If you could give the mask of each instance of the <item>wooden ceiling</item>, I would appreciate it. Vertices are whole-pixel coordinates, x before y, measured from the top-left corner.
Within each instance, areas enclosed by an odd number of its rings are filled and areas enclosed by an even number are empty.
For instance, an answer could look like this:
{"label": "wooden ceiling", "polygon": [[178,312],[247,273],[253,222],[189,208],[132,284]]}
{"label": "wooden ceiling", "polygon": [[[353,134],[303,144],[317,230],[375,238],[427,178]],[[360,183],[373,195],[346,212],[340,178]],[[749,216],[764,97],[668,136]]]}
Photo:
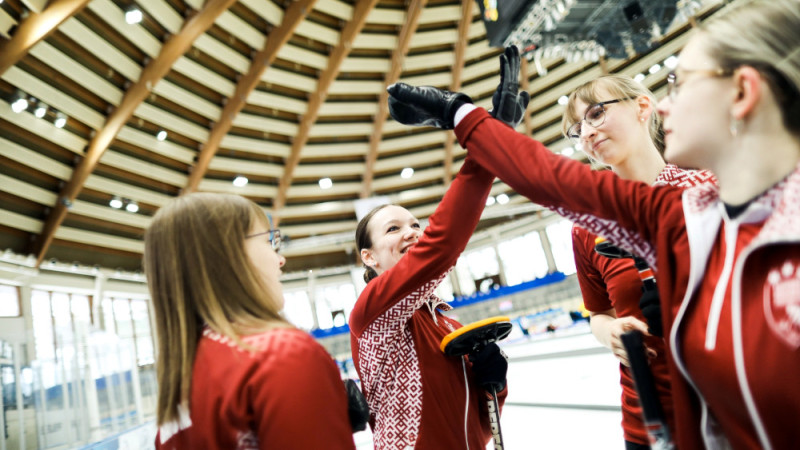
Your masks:
{"label": "wooden ceiling", "polygon": [[[139,271],[143,232],[155,211],[172,197],[195,191],[237,192],[261,204],[291,241],[286,250],[286,272],[354,263],[355,200],[384,195],[423,218],[431,214],[466,155],[450,132],[405,127],[388,117],[386,86],[399,81],[465,91],[481,106],[489,107],[499,74],[497,58],[503,49],[489,47],[475,0],[137,0],[145,16],[141,23],[129,26],[123,17],[132,0],[4,0],[0,10],[0,249],[34,257],[37,264],[49,260]],[[675,25],[654,51],[625,60],[568,63],[559,57],[544,60],[548,73],[540,77],[533,65],[523,61],[522,85],[533,97],[520,129],[559,151],[570,144],[560,136],[561,96],[603,72],[640,73],[681,49],[690,25]],[[512,201],[488,207],[481,228],[538,212],[502,182],[496,182],[492,195],[506,193]],[[663,68],[643,81],[657,92],[663,87],[667,71]],[[138,203],[136,213],[108,206],[115,196]],[[9,106],[20,93],[30,99],[28,108],[18,114]],[[245,187],[235,187],[231,181],[240,174],[250,179]],[[333,181],[333,187],[322,190],[317,181],[326,177]],[[409,166],[415,171],[410,179],[401,178],[400,171]],[[47,105],[43,118],[34,115],[38,105]],[[62,129],[54,124],[60,115],[68,117]],[[592,8],[592,2],[578,3],[575,8]],[[168,134],[163,142],[155,137],[163,129]]]}

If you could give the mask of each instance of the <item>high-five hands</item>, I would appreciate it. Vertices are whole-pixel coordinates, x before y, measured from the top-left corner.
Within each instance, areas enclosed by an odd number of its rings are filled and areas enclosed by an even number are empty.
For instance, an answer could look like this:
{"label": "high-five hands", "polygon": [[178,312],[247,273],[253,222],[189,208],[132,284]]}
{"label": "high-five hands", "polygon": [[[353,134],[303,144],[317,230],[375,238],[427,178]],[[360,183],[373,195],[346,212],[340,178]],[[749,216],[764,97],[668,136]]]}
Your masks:
{"label": "high-five hands", "polygon": [[520,58],[519,52],[516,46],[510,46],[505,49],[504,53],[500,57],[500,82],[492,98],[492,108],[489,112],[492,116],[515,129],[523,119],[525,111],[530,100],[530,96],[528,92],[519,90]]}
{"label": "high-five hands", "polygon": [[458,108],[464,104],[473,102],[468,96],[462,93],[456,93],[428,86],[416,87],[400,82],[388,86],[389,98],[389,108],[391,116],[397,121],[404,124],[414,126],[430,126],[443,129],[454,129],[454,117]]}
{"label": "high-five hands", "polygon": [[[472,101],[467,95],[427,86],[418,87],[399,82],[388,86],[390,115],[398,122],[413,126],[430,126],[443,129],[453,129],[455,114],[459,107]],[[500,82],[492,98],[493,107],[489,114],[514,128],[520,123],[530,99],[528,92],[519,92],[520,55],[516,47],[510,46],[500,57]]]}

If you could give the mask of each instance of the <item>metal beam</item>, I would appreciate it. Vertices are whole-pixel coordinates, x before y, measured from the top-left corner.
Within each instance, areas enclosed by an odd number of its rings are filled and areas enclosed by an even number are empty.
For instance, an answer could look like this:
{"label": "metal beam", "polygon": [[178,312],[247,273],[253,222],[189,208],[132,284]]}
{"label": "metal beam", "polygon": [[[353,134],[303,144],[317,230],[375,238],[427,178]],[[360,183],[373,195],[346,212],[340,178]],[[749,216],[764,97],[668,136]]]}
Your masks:
{"label": "metal beam", "polygon": [[260,81],[263,74],[274,61],[279,51],[292,35],[297,27],[305,18],[315,4],[317,0],[296,0],[285,11],[282,23],[270,33],[263,48],[254,55],[248,72],[241,78],[236,87],[233,96],[227,101],[219,119],[212,128],[208,140],[204,145],[196,164],[192,167],[189,179],[183,193],[187,193],[196,191],[223,139],[231,129],[234,119],[244,106],[249,95],[256,87]]}
{"label": "metal beam", "polygon": [[384,79],[384,88],[381,92],[378,102],[378,107],[373,124],[373,133],[370,138],[370,146],[366,161],[365,173],[360,198],[368,198],[372,191],[372,183],[374,175],[374,168],[382,136],[382,130],[388,115],[388,94],[386,88],[397,81],[401,73],[403,64],[410,45],[411,37],[415,34],[421,12],[427,4],[427,0],[412,0],[407,13],[406,20],[399,35],[397,48],[393,51],[391,66]]}
{"label": "metal beam", "polygon": [[[462,78],[462,74],[465,63],[465,52],[468,42],[469,31],[473,17],[473,8],[474,2],[471,0],[462,0],[462,16],[458,26],[458,38],[455,47],[455,59],[450,90],[456,92],[461,90]],[[455,141],[455,135],[453,131],[449,131],[447,134],[444,147],[445,153],[443,164],[444,169],[443,182],[444,186],[448,186],[452,180],[453,146]]]}
{"label": "metal beam", "polygon": [[81,10],[88,4],[90,0],[53,0],[42,13],[32,13],[19,24],[11,39],[0,41],[0,75],[21,60],[30,50],[33,46],[47,37],[58,28],[60,24]]}
{"label": "metal beam", "polygon": [[103,128],[97,132],[91,141],[84,157],[73,171],[71,178],[62,189],[56,203],[47,218],[41,234],[34,243],[34,250],[37,255],[36,267],[39,266],[54,238],[56,231],[62,223],[75,199],[82,189],[86,180],[96,167],[102,155],[139,106],[150,94],[154,86],[168,73],[175,62],[190,49],[194,41],[208,29],[216,20],[235,0],[208,0],[202,10],[185,22],[181,31],[170,38],[163,46],[157,58],[153,59],[143,70],[138,81],[127,90],[121,102],[108,118]]}
{"label": "metal beam", "polygon": [[298,132],[293,141],[290,155],[286,162],[284,173],[280,181],[277,196],[273,204],[273,209],[275,213],[273,217],[276,225],[280,222],[280,211],[286,203],[288,190],[291,185],[294,170],[299,163],[301,152],[308,140],[311,128],[317,120],[319,111],[326,99],[331,85],[340,72],[341,65],[352,49],[353,42],[360,33],[364,26],[368,15],[374,8],[378,0],[359,0],[354,9],[352,19],[345,27],[340,36],[340,41],[330,54],[327,67],[320,76],[316,92],[310,97],[306,113],[303,117]]}

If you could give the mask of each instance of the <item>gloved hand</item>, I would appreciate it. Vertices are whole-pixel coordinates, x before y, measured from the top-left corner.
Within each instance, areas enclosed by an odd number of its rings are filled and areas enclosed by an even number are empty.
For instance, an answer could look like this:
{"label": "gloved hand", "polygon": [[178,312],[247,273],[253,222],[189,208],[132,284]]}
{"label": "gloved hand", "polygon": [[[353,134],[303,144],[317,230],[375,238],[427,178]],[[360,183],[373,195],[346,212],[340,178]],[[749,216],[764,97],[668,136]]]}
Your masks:
{"label": "gloved hand", "polygon": [[478,385],[490,392],[493,387],[495,392],[500,392],[506,387],[506,377],[508,366],[507,356],[502,351],[496,343],[490,343],[480,351],[469,353],[469,359],[472,363],[472,371],[474,378]]}
{"label": "gloved hand", "polygon": [[660,299],[658,291],[654,289],[645,289],[643,286],[643,293],[640,299],[639,306],[645,318],[648,325],[648,330],[650,334],[660,337],[663,337],[663,330],[661,310]]}
{"label": "gloved hand", "polygon": [[344,385],[348,399],[348,413],[353,433],[365,430],[369,417],[369,409],[365,397],[358,387],[354,380],[350,379],[344,379]]}
{"label": "gloved hand", "polygon": [[399,82],[391,85],[386,89],[389,93],[389,110],[392,117],[397,121],[406,125],[419,126],[430,126],[443,129],[454,129],[454,116],[459,107],[472,101],[468,96],[462,93],[456,93],[429,86],[418,87]]}
{"label": "gloved hand", "polygon": [[492,110],[488,112],[497,119],[505,123],[511,127],[516,128],[522,120],[526,109],[530,99],[530,94],[525,91],[519,93],[520,54],[516,46],[511,46],[506,48],[504,53],[500,57],[500,83],[492,98]]}

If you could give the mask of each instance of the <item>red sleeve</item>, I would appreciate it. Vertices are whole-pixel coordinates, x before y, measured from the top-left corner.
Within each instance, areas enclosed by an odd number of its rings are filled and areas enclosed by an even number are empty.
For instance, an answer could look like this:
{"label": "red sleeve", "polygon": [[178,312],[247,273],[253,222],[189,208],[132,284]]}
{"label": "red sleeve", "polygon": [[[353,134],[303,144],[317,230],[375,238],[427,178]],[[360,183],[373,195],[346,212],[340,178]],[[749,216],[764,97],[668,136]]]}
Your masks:
{"label": "red sleeve", "polygon": [[337,367],[325,350],[307,334],[295,345],[286,345],[281,349],[273,348],[278,352],[258,367],[250,377],[248,387],[251,404],[262,406],[254,412],[258,437],[267,437],[260,439],[260,449],[300,450],[311,449],[355,449],[348,413],[346,392]]}
{"label": "red sleeve", "polygon": [[468,114],[458,125],[455,131],[460,143],[479,163],[514,189],[534,202],[553,209],[596,234],[611,237],[613,242],[641,256],[655,269],[655,252],[653,244],[661,221],[671,224],[682,223],[681,189],[672,186],[652,187],[644,183],[621,179],[609,171],[594,171],[585,164],[553,153],[541,143],[515,131],[499,121],[492,119],[485,110],[479,108]]}
{"label": "red sleeve", "polygon": [[612,300],[609,297],[607,287],[603,275],[598,269],[594,263],[593,259],[594,253],[594,242],[595,236],[584,229],[574,225],[572,229],[573,247],[573,252],[577,273],[577,277],[586,309],[592,312],[601,312],[613,308]]}
{"label": "red sleeve", "polygon": [[[360,337],[365,328],[379,316],[414,291],[426,286],[432,291],[436,286],[436,282],[454,265],[466,246],[479,220],[495,177],[468,156],[458,174],[435,211],[429,218],[429,223],[418,243],[393,267],[368,283],[358,300],[350,316],[351,331],[356,337]],[[405,314],[397,314],[398,321],[408,320],[419,305],[415,304],[409,307]],[[417,300],[424,301],[428,296],[421,292]]]}

